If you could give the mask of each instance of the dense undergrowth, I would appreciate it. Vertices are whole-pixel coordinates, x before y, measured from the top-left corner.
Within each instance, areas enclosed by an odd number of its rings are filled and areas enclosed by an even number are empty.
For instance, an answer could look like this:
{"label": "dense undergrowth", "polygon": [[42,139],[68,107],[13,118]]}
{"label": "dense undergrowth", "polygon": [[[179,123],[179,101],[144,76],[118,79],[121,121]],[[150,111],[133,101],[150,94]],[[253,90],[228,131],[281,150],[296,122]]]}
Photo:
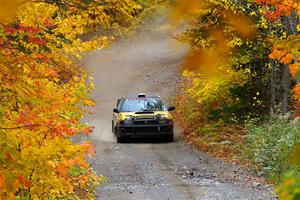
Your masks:
{"label": "dense undergrowth", "polygon": [[271,118],[264,122],[259,123],[252,120],[252,121],[246,124],[247,135],[246,140],[243,146],[242,156],[247,159],[251,160],[255,164],[257,170],[263,175],[267,176],[271,180],[278,183],[285,173],[290,173],[294,172],[299,178],[299,168],[295,167],[291,162],[291,153],[295,148],[296,145],[300,143],[300,124],[298,119],[291,119],[287,117],[281,116],[272,116]]}

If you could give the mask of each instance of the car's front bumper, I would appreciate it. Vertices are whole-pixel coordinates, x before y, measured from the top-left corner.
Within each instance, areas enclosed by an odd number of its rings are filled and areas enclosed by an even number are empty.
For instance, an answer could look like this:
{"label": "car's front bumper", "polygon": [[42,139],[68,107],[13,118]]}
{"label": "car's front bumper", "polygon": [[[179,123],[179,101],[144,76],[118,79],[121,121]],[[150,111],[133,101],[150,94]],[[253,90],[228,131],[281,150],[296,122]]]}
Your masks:
{"label": "car's front bumper", "polygon": [[173,124],[160,124],[158,125],[120,125],[116,126],[117,134],[119,136],[130,136],[137,137],[156,136],[162,136],[173,135]]}

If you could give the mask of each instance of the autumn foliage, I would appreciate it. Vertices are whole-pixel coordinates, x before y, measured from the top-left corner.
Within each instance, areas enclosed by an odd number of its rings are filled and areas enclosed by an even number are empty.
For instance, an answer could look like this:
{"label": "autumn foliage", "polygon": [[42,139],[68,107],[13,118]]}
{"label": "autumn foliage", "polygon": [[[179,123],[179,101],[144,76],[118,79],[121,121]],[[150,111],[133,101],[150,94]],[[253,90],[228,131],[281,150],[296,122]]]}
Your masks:
{"label": "autumn foliage", "polygon": [[[276,59],[280,61],[280,62],[289,66],[292,77],[298,81],[300,80],[299,73],[300,68],[299,57],[299,47],[300,37],[298,33],[300,30],[299,23],[294,24],[292,18],[297,19],[300,12],[300,2],[297,0],[266,1],[262,0],[257,0],[258,4],[262,5],[263,13],[268,19],[275,22],[279,22],[282,17],[289,17],[289,25],[290,31],[288,31],[287,35],[279,37],[270,37],[273,45],[272,52],[269,56],[272,59]],[[295,107],[299,109],[300,101],[299,90],[300,84],[298,83],[292,91],[294,93]],[[296,115],[300,116],[299,110],[296,110]]]}
{"label": "autumn foliage", "polygon": [[[93,81],[86,71],[76,60],[81,57],[81,52],[98,48],[105,48],[114,37],[124,33],[137,24],[137,15],[141,7],[132,0],[108,1],[93,0],[89,1],[74,0],[66,1],[55,0],[45,1],[26,1],[16,0],[12,1],[0,0],[0,87],[1,91],[0,118],[0,199],[76,199],[80,198],[89,199],[93,198],[95,188],[103,179],[94,172],[86,160],[87,157],[91,157],[95,154],[94,145],[89,141],[75,141],[74,137],[79,138],[81,134],[88,135],[92,132],[93,127],[81,122],[85,114],[94,103],[88,96],[93,88]],[[89,34],[94,31],[99,34]]]}
{"label": "autumn foliage", "polygon": [[[173,20],[177,22],[181,19],[187,20],[192,26],[182,35],[176,36],[179,40],[190,43],[193,50],[184,65],[185,69],[190,70],[195,70],[203,74],[217,73],[221,70],[227,69],[229,65],[238,68],[256,58],[261,60],[266,50],[270,51],[269,58],[277,60],[283,64],[289,65],[291,74],[294,78],[299,80],[298,74],[299,64],[299,24],[297,23],[299,10],[299,1],[286,0],[262,1],[264,0],[238,2],[213,0],[201,1],[179,1],[174,4],[173,12],[171,16]],[[295,107],[298,107],[299,98],[297,90],[295,86],[294,93]],[[257,52],[249,53],[251,49]],[[259,53],[262,55],[253,55],[253,53]],[[245,51],[240,54],[239,51]]]}
{"label": "autumn foliage", "polygon": [[[299,0],[249,0],[241,1],[219,0],[178,0],[173,3],[172,22],[178,23],[182,20],[189,25],[183,34],[173,36],[179,40],[190,44],[192,50],[183,63],[183,72],[184,80],[179,89],[179,94],[176,100],[178,107],[177,113],[186,130],[186,138],[202,149],[219,156],[221,150],[226,159],[233,154],[241,154],[241,148],[251,148],[253,162],[277,172],[273,181],[284,180],[280,192],[280,198],[285,199],[299,199],[299,161],[296,167],[287,162],[288,158],[299,156],[299,150],[295,155],[291,153],[299,142],[299,124],[296,119],[300,116],[300,92],[299,35],[300,27],[299,23],[300,5]],[[278,158],[282,158],[282,162],[269,160],[269,153],[282,147],[286,152],[278,152]],[[296,172],[284,179],[280,176],[295,169]],[[246,125],[250,120],[254,130],[249,130]],[[280,132],[285,129],[289,139],[284,139],[284,134]],[[272,124],[276,119],[275,115],[282,124]],[[255,146],[257,141],[262,142]],[[256,136],[256,140],[250,141]]]}

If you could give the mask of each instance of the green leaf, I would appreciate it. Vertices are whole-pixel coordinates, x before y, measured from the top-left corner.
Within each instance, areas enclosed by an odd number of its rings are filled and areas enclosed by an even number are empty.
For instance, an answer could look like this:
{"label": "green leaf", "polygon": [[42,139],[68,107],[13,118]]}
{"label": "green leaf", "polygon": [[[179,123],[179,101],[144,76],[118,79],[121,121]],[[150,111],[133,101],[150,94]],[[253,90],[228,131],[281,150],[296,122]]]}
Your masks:
{"label": "green leaf", "polygon": [[85,174],[85,170],[79,166],[72,166],[69,171],[69,172],[71,175],[71,176],[75,177],[81,175],[81,174]]}

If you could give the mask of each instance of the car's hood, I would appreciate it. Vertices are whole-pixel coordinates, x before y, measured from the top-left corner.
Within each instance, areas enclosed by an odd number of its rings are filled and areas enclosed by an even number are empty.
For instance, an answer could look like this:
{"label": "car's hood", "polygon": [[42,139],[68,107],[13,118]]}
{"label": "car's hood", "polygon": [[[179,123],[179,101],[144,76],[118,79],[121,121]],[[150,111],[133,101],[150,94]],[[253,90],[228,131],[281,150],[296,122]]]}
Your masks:
{"label": "car's hood", "polygon": [[123,112],[119,113],[119,118],[120,120],[124,120],[124,119],[132,117],[143,118],[148,118],[150,119],[158,115],[160,115],[160,116],[168,119],[172,119],[172,118],[171,114],[167,111],[155,111],[150,113],[146,112]]}

